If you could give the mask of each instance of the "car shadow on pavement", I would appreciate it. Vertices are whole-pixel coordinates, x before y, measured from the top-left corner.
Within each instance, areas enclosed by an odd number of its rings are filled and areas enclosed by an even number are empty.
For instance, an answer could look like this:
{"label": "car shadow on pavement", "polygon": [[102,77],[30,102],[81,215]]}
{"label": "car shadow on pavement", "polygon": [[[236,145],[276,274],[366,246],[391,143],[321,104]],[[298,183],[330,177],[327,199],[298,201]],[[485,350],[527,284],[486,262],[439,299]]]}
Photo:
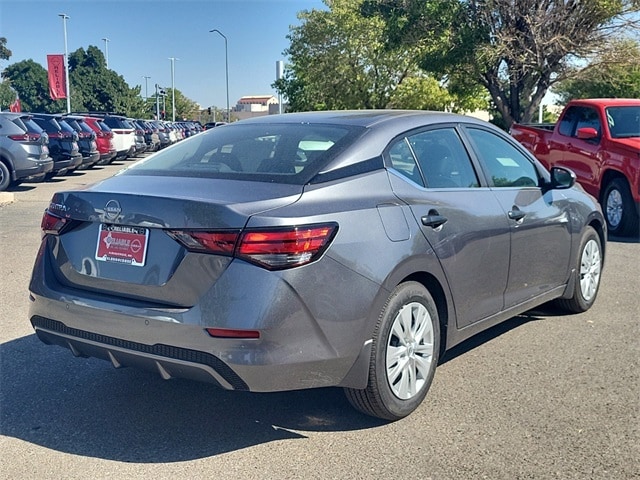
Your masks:
{"label": "car shadow on pavement", "polygon": [[439,365],[444,364],[496,338],[531,321],[540,320],[542,316],[548,315],[539,309],[537,310],[528,312],[503,322],[489,329],[483,331],[473,336],[461,343],[450,349],[440,358]]}
{"label": "car shadow on pavement", "polygon": [[607,242],[623,243],[638,244],[640,243],[640,234],[637,236],[631,235],[626,237],[611,235],[608,236]]}
{"label": "car shadow on pavement", "polygon": [[183,461],[213,456],[260,444],[282,440],[298,440],[306,438],[305,432],[358,430],[377,427],[388,423],[359,413],[350,406],[340,388],[327,388],[280,393],[229,392],[208,384],[180,380],[166,381],[151,373],[130,369],[117,370],[103,360],[75,358],[67,350],[42,344],[34,334],[0,344],[0,435],[15,438],[61,452],[125,462],[150,463]]}

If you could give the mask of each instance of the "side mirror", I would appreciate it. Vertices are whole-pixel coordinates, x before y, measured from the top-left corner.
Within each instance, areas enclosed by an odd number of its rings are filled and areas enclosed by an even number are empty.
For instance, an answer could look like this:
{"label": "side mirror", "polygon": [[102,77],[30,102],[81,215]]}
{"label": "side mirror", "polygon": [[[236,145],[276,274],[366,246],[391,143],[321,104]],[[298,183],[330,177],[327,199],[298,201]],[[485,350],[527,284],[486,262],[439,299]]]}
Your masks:
{"label": "side mirror", "polygon": [[572,187],[575,185],[577,177],[573,171],[567,168],[563,167],[552,167],[550,171],[551,175],[550,189],[567,189]]}
{"label": "side mirror", "polygon": [[578,129],[576,134],[578,139],[588,140],[597,139],[599,135],[597,130],[595,128],[591,127],[584,127]]}

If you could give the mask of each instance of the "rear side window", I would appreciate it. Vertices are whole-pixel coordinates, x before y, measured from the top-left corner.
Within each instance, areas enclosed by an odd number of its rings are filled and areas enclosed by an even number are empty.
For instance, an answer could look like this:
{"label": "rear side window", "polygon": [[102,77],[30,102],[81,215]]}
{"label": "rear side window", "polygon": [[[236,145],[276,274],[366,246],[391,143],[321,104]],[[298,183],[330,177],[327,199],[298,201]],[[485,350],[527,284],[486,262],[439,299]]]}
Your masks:
{"label": "rear side window", "polygon": [[137,164],[128,170],[131,174],[145,174],[221,178],[230,178],[272,182],[303,184],[309,181],[349,140],[360,132],[362,128],[324,125],[292,124],[273,125],[251,124],[243,125],[237,124],[213,129],[201,135],[194,136],[154,155]]}
{"label": "rear side window", "polygon": [[408,136],[394,143],[389,150],[392,165],[397,171],[420,185],[430,188],[475,188],[479,186],[477,176],[467,152],[462,142],[454,128],[444,128],[425,131]]}

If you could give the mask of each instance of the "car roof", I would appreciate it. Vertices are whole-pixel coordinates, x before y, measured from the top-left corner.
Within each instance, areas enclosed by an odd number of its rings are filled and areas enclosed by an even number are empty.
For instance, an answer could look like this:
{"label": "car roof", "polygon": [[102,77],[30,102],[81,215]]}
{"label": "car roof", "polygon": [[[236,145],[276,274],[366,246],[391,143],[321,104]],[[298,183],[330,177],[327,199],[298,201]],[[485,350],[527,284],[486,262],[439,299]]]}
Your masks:
{"label": "car roof", "polygon": [[243,120],[229,124],[230,127],[254,124],[319,124],[355,127],[360,127],[367,132],[367,141],[358,143],[345,148],[341,155],[329,162],[320,173],[325,173],[359,163],[367,159],[379,156],[386,147],[390,139],[415,129],[438,125],[465,123],[481,126],[503,133],[499,128],[483,120],[468,116],[444,112],[417,110],[388,110],[346,110],[290,113],[258,117]]}
{"label": "car roof", "polygon": [[322,123],[340,125],[347,125],[367,127],[371,127],[382,124],[408,124],[417,123],[421,125],[428,123],[441,123],[476,120],[471,117],[445,112],[418,110],[400,110],[386,109],[384,110],[348,110],[326,111],[304,112],[290,113],[279,115],[264,116],[243,120],[236,123]]}

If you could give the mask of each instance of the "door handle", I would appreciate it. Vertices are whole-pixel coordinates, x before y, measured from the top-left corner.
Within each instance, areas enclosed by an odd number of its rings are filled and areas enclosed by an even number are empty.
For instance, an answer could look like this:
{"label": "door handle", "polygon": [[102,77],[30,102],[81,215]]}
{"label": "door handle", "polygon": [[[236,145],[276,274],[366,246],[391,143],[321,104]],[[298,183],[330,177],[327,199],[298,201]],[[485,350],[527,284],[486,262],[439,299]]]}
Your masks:
{"label": "door handle", "polygon": [[526,213],[520,210],[518,207],[514,206],[513,209],[508,212],[508,217],[513,220],[518,221],[522,220],[526,215]]}
{"label": "door handle", "polygon": [[441,215],[435,210],[431,209],[427,215],[421,217],[421,222],[424,226],[431,227],[434,229],[438,228],[448,221],[448,218]]}

